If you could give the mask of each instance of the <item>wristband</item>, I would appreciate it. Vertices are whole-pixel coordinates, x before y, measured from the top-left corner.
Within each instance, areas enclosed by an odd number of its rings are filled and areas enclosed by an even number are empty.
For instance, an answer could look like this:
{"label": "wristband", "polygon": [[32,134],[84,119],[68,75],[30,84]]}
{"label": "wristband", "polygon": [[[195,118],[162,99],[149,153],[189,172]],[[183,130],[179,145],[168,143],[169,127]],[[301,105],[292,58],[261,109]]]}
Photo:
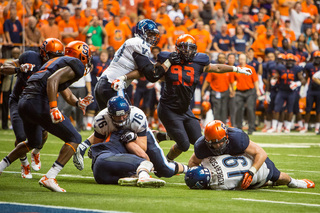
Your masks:
{"label": "wristband", "polygon": [[54,108],[57,107],[57,101],[50,101],[49,104],[50,108]]}
{"label": "wristband", "polygon": [[168,58],[163,64],[164,65],[168,68],[172,65],[171,64]]}
{"label": "wristband", "polygon": [[238,72],[238,67],[234,66],[232,66],[233,68],[233,72]]}
{"label": "wristband", "polygon": [[117,79],[119,79],[123,81],[127,80],[127,76],[125,75],[121,76]]}
{"label": "wristband", "polygon": [[78,99],[75,104],[75,106],[79,107],[79,104],[78,106],[79,102]]}
{"label": "wristband", "polygon": [[256,168],[252,166],[249,170],[250,171],[254,174],[256,174],[257,170]]}

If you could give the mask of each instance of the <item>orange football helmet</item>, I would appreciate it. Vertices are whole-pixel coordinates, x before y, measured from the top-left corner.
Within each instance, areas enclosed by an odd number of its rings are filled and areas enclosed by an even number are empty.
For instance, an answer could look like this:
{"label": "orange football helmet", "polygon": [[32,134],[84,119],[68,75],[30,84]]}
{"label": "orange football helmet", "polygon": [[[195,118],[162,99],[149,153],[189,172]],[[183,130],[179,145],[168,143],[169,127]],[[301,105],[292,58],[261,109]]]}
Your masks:
{"label": "orange football helmet", "polygon": [[64,55],[64,46],[60,40],[55,38],[47,38],[42,44],[40,48],[40,54],[44,61],[47,61],[52,58],[62,56]]}
{"label": "orange football helmet", "polygon": [[65,48],[65,55],[77,58],[82,62],[85,67],[85,71],[84,75],[88,74],[91,70],[91,59],[92,61],[91,51],[89,47],[85,42],[79,41],[73,41],[69,43],[68,43]]}
{"label": "orange football helmet", "polygon": [[192,61],[193,58],[197,52],[197,47],[195,39],[191,35],[187,34],[182,34],[184,35],[179,36],[177,40],[176,41],[176,50],[182,60],[187,61]]}
{"label": "orange football helmet", "polygon": [[286,56],[286,60],[289,60],[296,61],[296,57],[291,53],[288,53]]}
{"label": "orange football helmet", "polygon": [[278,59],[282,59],[285,60],[286,59],[286,55],[282,53],[279,53],[277,56]]}
{"label": "orange football helmet", "polygon": [[[213,149],[211,151],[215,152],[216,155],[220,155],[223,154],[227,147],[227,145],[229,142],[229,141],[227,133],[228,129],[222,121],[218,120],[213,120],[206,125],[204,132],[204,138],[209,147]],[[224,143],[222,145],[218,146],[218,148],[216,148],[215,148],[214,144],[217,147],[218,143],[219,145],[220,143]]]}
{"label": "orange football helmet", "polygon": [[205,114],[211,109],[211,103],[208,101],[203,101],[201,105],[202,107],[202,113]]}
{"label": "orange football helmet", "polygon": [[316,51],[313,53],[313,57],[320,57],[320,51]]}

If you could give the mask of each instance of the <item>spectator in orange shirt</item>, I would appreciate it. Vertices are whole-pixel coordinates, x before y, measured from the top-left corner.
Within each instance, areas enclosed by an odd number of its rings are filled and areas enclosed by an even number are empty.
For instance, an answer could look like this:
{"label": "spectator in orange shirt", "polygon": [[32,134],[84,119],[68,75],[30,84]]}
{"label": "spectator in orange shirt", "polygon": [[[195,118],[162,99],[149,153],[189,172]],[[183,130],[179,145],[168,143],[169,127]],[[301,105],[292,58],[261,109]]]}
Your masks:
{"label": "spectator in orange shirt", "polygon": [[[214,73],[208,73],[202,87],[201,94],[203,98],[205,96],[205,92],[206,90],[210,93],[210,97],[211,107],[213,111],[214,119],[219,120],[226,122],[228,113],[228,102],[230,93],[229,89],[233,90],[232,84],[232,80],[231,75],[234,73],[224,73],[220,74]],[[223,53],[219,53],[217,63],[220,64],[226,64],[226,55]],[[207,89],[208,87],[209,85],[211,89]]]}
{"label": "spectator in orange shirt", "polygon": [[161,2],[160,7],[158,11],[159,12],[157,16],[156,23],[160,23],[161,25],[165,27],[166,30],[173,26],[173,23],[170,18],[166,13],[166,4]]}
{"label": "spectator in orange shirt", "polygon": [[[278,38],[280,43],[284,38],[288,39],[288,41],[290,45],[294,45],[296,40],[296,37],[294,32],[290,27],[290,20],[286,20],[285,23],[284,27],[280,27],[278,34]],[[278,46],[282,47],[282,45],[283,44],[279,43]]]}
{"label": "spectator in orange shirt", "polygon": [[61,38],[61,33],[60,33],[58,25],[55,24],[55,16],[54,14],[50,14],[48,18],[48,24],[43,25],[40,30],[41,33],[43,38],[45,39],[50,38],[56,38],[60,40]]}
{"label": "spectator in orange shirt", "polygon": [[164,51],[164,50],[168,50],[168,36],[165,32],[165,28],[163,26],[159,26],[158,29],[159,31],[160,39],[157,45],[159,47]]}
{"label": "spectator in orange shirt", "polygon": [[62,40],[61,40],[65,45],[75,40],[75,39],[79,34],[77,26],[75,22],[74,21],[70,21],[70,14],[68,10],[64,10],[61,17],[62,17],[62,19],[58,24],[59,29],[61,33]]}
{"label": "spectator in orange shirt", "polygon": [[114,19],[105,26],[105,29],[107,33],[107,36],[105,36],[105,40],[104,45],[105,43],[106,47],[111,46],[116,50],[118,50],[124,42],[128,39],[132,37],[131,32],[131,31],[127,25],[123,24],[120,23],[120,18],[119,16],[115,16]]}
{"label": "spectator in orange shirt", "polygon": [[174,26],[170,27],[167,31],[168,39],[169,49],[170,51],[174,51],[175,49],[175,42],[180,35],[187,34],[188,32],[187,28],[183,25],[182,24],[182,19],[178,16],[176,16],[173,23],[174,23]]}
{"label": "spectator in orange shirt", "polygon": [[[86,4],[84,5],[82,5],[82,7],[81,16],[86,17],[89,15],[85,14],[87,12],[91,15],[89,16],[93,16],[92,17],[96,15],[97,12],[95,11],[97,10],[92,7],[92,1],[90,0],[86,0]],[[90,18],[89,22],[91,20]]]}
{"label": "spectator in orange shirt", "polygon": [[265,35],[264,34],[259,36],[252,45],[252,47],[255,53],[255,57],[261,56],[260,57],[264,58],[265,49],[268,48],[272,47],[272,42],[275,36],[273,34],[273,29],[271,28],[267,28],[267,31]]}
{"label": "spectator in orange shirt", "polygon": [[198,20],[200,21],[197,21],[197,28],[190,31],[189,34],[193,36],[195,38],[197,47],[197,51],[200,52],[205,53],[210,51],[211,41],[210,37],[210,33],[205,29],[204,28],[204,24],[202,20]]}
{"label": "spectator in orange shirt", "polygon": [[76,24],[79,34],[75,39],[75,40],[79,40],[85,42],[86,40],[86,35],[83,33],[82,32],[85,27],[89,25],[90,20],[86,18],[81,15],[81,7],[79,6],[78,5],[75,9],[75,15],[70,18],[70,22],[74,22]]}
{"label": "spectator in orange shirt", "polygon": [[319,18],[318,9],[314,4],[314,1],[312,0],[305,0],[305,1],[301,3],[302,10],[300,11],[307,13],[309,13],[312,18],[310,18],[310,17],[304,20],[302,27],[302,32],[304,32],[304,29],[307,28],[312,27],[312,25],[314,22],[316,26],[319,22]]}
{"label": "spectator in orange shirt", "polygon": [[127,12],[125,7],[123,6],[120,7],[119,15],[120,19],[120,23],[128,25],[130,28],[131,22],[130,24],[130,19]]}
{"label": "spectator in orange shirt", "polygon": [[281,19],[284,21],[289,19],[289,10],[292,6],[293,7],[297,0],[278,0],[278,9],[281,15]]}
{"label": "spectator in orange shirt", "polygon": [[183,13],[184,11],[186,6],[188,6],[190,10],[191,13],[194,9],[198,9],[199,7],[199,6],[192,3],[195,1],[191,0],[187,0],[186,3],[179,3],[179,6]]}
{"label": "spectator in orange shirt", "polygon": [[159,9],[161,2],[161,0],[143,0],[142,3],[142,8],[143,14],[145,17],[146,18],[151,19],[151,15],[152,13],[157,11]]}
{"label": "spectator in orange shirt", "polygon": [[239,67],[249,67],[252,71],[252,75],[249,76],[245,75],[240,75],[236,73],[234,76],[236,83],[237,88],[236,93],[235,99],[236,105],[236,119],[235,123],[237,128],[242,129],[243,117],[245,109],[246,108],[249,129],[248,130],[248,135],[252,134],[255,129],[255,114],[256,98],[260,96],[260,93],[258,81],[258,77],[254,68],[246,64],[246,59],[247,59],[245,54],[239,54]]}
{"label": "spectator in orange shirt", "polygon": [[30,16],[28,19],[28,23],[26,27],[25,28],[24,33],[23,37],[24,36],[26,43],[25,51],[29,50],[37,52],[40,52],[39,46],[42,44],[43,40],[43,38],[39,29],[36,28],[37,21],[35,17],[34,16]]}
{"label": "spectator in orange shirt", "polygon": [[[190,31],[191,30],[195,28],[196,23],[200,18],[201,20],[198,10],[193,10],[189,18],[185,17],[184,22],[185,27]],[[189,6],[185,7],[188,8],[188,7]]]}

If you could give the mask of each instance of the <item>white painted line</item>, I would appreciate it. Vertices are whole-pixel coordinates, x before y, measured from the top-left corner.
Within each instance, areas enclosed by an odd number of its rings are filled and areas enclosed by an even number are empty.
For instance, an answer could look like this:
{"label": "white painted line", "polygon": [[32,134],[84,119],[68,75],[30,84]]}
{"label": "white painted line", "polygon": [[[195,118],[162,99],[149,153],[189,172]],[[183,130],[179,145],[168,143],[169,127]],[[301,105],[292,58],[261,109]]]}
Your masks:
{"label": "white painted line", "polygon": [[280,201],[264,200],[249,199],[243,198],[231,198],[234,200],[248,201],[255,202],[269,203],[278,204],[295,205],[307,206],[312,207],[320,207],[320,204],[316,204],[302,203],[298,203],[288,202]]}
{"label": "white painted line", "polygon": [[320,196],[320,193],[305,192],[299,191],[288,191],[280,190],[264,189],[257,189],[260,191],[265,191],[276,192],[283,193],[298,194],[302,194],[313,195]]}
{"label": "white painted line", "polygon": [[[76,208],[61,206],[52,206],[48,205],[32,204],[23,203],[9,202],[1,202],[0,200],[0,204],[16,205],[20,205],[34,207],[40,207],[54,209],[60,209],[64,210],[66,209],[70,210],[85,211],[92,212],[92,211],[104,213],[120,213],[119,211],[106,211],[95,209],[88,209]],[[121,213],[125,213],[126,212],[121,212]]]}
{"label": "white painted line", "polygon": [[274,133],[258,132],[253,132],[253,135],[266,136],[266,135],[269,136],[313,136],[317,134],[313,132],[312,134],[312,132],[304,133],[302,134],[298,132],[282,133]]}

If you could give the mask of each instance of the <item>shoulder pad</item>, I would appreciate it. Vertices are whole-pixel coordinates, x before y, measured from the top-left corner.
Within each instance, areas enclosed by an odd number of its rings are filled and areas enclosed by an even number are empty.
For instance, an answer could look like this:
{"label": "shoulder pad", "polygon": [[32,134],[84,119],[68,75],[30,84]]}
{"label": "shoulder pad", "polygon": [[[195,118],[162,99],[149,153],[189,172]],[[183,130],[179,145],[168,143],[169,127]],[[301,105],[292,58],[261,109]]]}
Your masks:
{"label": "shoulder pad", "polygon": [[194,56],[193,61],[193,62],[199,64],[203,66],[206,66],[210,64],[209,57],[209,56],[203,53],[198,53]]}

